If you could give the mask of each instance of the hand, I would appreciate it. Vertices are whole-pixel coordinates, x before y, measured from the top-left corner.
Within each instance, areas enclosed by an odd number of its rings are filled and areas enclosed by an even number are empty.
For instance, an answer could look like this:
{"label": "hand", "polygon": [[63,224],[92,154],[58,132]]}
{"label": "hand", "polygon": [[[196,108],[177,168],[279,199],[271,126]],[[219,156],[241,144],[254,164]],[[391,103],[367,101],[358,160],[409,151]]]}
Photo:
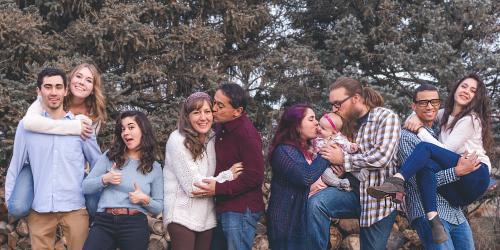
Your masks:
{"label": "hand", "polygon": [[203,179],[201,183],[194,183],[193,185],[199,189],[192,192],[193,196],[198,197],[210,197],[215,195],[215,189],[216,181],[214,180],[207,179]]}
{"label": "hand", "polygon": [[243,167],[242,162],[238,162],[238,163],[233,164],[231,168],[230,169],[233,175],[233,180],[237,179],[240,174],[241,176],[241,172],[242,174],[244,168]]}
{"label": "hand", "polygon": [[342,166],[336,165],[332,165],[331,168],[334,173],[340,178],[342,178],[345,173],[345,168]]}
{"label": "hand", "polygon": [[421,128],[423,125],[422,121],[419,119],[417,115],[413,114],[407,119],[403,127],[415,133],[417,133],[419,128]]}
{"label": "hand", "polygon": [[91,125],[87,123],[83,120],[81,122],[81,131],[80,138],[84,140],[88,138],[92,135],[92,129]]}
{"label": "hand", "polygon": [[351,151],[352,153],[357,152],[359,148],[358,146],[359,145],[355,143],[351,143],[350,146]]}
{"label": "hand", "polygon": [[128,193],[129,197],[129,200],[134,204],[149,204],[150,201],[150,197],[142,192],[138,184],[134,182],[134,191]]}
{"label": "hand", "polygon": [[332,163],[332,165],[343,165],[344,163],[344,155],[341,148],[336,144],[332,144],[334,145],[326,145],[320,148],[320,153],[322,157],[326,159]]}
{"label": "hand", "polygon": [[116,164],[114,161],[110,171],[107,173],[103,175],[102,180],[103,184],[105,185],[114,184],[112,185],[117,185],[121,183],[121,180],[122,174],[123,173],[115,171],[117,170]]}
{"label": "hand", "polygon": [[457,176],[463,176],[468,174],[476,170],[481,166],[480,161],[477,156],[475,152],[470,154],[466,151],[465,151],[463,155],[460,158],[455,168],[455,172]]}

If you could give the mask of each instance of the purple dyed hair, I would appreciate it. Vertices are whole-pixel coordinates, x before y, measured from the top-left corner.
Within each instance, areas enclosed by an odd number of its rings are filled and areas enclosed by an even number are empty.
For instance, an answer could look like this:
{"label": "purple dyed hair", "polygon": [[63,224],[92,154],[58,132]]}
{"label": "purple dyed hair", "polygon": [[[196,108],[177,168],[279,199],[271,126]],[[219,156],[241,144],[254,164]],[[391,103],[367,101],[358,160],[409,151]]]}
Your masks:
{"label": "purple dyed hair", "polygon": [[303,151],[307,150],[307,146],[309,142],[301,142],[300,135],[299,131],[301,123],[305,116],[307,109],[312,109],[311,105],[305,104],[296,104],[287,108],[282,115],[277,129],[271,144],[269,152],[269,157],[271,157],[273,152],[277,145],[281,144],[285,144],[292,145]]}

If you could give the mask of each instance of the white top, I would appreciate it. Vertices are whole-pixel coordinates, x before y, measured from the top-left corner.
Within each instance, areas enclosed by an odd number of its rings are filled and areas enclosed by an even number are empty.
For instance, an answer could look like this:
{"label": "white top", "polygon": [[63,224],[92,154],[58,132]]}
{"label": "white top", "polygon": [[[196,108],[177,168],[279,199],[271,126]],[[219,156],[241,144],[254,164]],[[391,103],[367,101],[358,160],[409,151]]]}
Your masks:
{"label": "white top", "polygon": [[[185,137],[176,130],[170,134],[166,145],[164,175],[164,209],[163,216],[164,224],[167,225],[172,222],[180,224],[194,231],[200,232],[216,227],[216,219],[214,201],[212,197],[201,198],[201,197],[193,198],[192,191],[197,189],[193,184],[199,182],[203,179],[213,179],[216,165],[214,137],[210,138],[206,146],[206,150],[201,159],[194,161],[190,151],[184,145],[184,141]],[[227,180],[232,180],[232,174],[225,171],[214,179],[218,182],[223,182]]]}
{"label": "white top", "polygon": [[84,115],[77,115],[74,120],[55,120],[42,116],[44,110],[40,101],[40,97],[38,97],[29,107],[25,116],[23,119],[24,127],[27,130],[39,133],[62,135],[81,135],[81,120],[85,120],[87,122],[91,124],[95,134],[97,135],[99,128],[99,123],[93,123],[91,119]]}
{"label": "white top", "polygon": [[[451,132],[443,127],[441,129],[438,142],[426,129],[420,129],[417,136],[423,141],[428,142],[447,149],[461,155],[466,151],[470,153],[474,152],[477,154],[480,161],[488,166],[489,171],[491,172],[491,163],[489,158],[486,154],[486,152],[483,146],[481,120],[474,114],[470,114],[459,119]],[[444,111],[442,108],[438,113],[437,119],[440,121],[443,115]],[[455,117],[450,115],[448,121],[447,126],[449,126]]]}

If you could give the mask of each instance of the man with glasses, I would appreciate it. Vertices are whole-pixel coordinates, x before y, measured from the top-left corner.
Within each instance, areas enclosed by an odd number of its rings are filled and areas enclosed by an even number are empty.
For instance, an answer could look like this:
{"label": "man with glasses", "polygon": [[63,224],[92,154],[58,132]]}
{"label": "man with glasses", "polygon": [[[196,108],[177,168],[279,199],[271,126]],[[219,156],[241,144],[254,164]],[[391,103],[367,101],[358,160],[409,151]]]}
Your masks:
{"label": "man with glasses", "polygon": [[[447,234],[448,240],[440,244],[436,244],[433,240],[431,227],[424,211],[421,198],[415,177],[411,177],[405,184],[406,197],[405,201],[407,217],[412,226],[417,232],[423,244],[426,249],[474,249],[474,244],[471,229],[460,207],[455,207],[450,204],[438,193],[436,198],[437,204],[437,211]],[[435,86],[427,84],[422,84],[414,91],[412,108],[416,115],[422,123],[424,128],[430,132],[435,138],[439,133],[439,125],[436,119],[440,105],[440,101],[438,91]],[[401,165],[412,152],[416,146],[421,141],[416,134],[406,129],[402,129],[399,145],[398,158]],[[458,180],[459,176],[473,169],[473,165],[466,167],[457,164],[457,167],[438,171],[436,175],[438,187]]]}
{"label": "man with glasses", "polygon": [[360,249],[385,249],[388,238],[397,213],[395,204],[389,199],[377,200],[369,196],[366,192],[367,187],[381,183],[388,177],[396,173],[397,147],[400,136],[400,122],[398,116],[392,111],[383,107],[383,98],[379,93],[368,87],[361,86],[360,82],[351,78],[343,77],[336,80],[330,88],[329,100],[332,105],[332,111],[340,115],[351,124],[356,124],[355,142],[359,145],[359,152],[352,154],[346,154],[338,146],[324,146],[320,151],[321,155],[337,167],[336,174],[340,176],[351,171],[369,170],[368,178],[360,183],[359,196],[352,192],[341,191],[334,187],[328,187],[308,199],[308,232],[311,244],[311,249],[326,249],[329,237],[330,218],[360,218]]}
{"label": "man with glasses", "polygon": [[240,86],[233,83],[227,83],[219,86],[214,96],[213,115],[216,126],[216,139],[215,143],[216,159],[216,168],[214,176],[231,168],[234,163],[242,162],[244,169],[241,175],[235,180],[217,184],[214,180],[204,180],[207,185],[197,185],[201,190],[193,195],[211,196],[215,195],[217,220],[217,227],[214,232],[211,249],[217,250],[230,249],[240,250],[251,249],[254,241],[256,225],[264,210],[263,194],[261,189],[264,178],[264,162],[261,139],[260,135],[246,114],[246,107],[248,100],[247,92]]}

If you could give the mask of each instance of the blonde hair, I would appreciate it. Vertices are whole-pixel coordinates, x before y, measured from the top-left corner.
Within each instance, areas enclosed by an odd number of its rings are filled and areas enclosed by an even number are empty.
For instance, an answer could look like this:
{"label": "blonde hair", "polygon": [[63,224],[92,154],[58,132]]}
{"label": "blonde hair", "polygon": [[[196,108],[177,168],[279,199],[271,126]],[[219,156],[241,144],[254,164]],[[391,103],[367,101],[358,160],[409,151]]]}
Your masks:
{"label": "blonde hair", "polygon": [[[105,105],[105,98],[103,93],[101,75],[99,71],[95,65],[86,63],[78,65],[69,73],[68,78],[69,84],[71,84],[71,79],[75,76],[76,72],[83,68],[86,68],[90,70],[93,76],[93,88],[92,92],[85,100],[85,104],[90,114],[88,114],[94,123],[102,124],[106,122],[107,116]],[[74,97],[70,90],[65,100],[65,107],[69,107]]]}

